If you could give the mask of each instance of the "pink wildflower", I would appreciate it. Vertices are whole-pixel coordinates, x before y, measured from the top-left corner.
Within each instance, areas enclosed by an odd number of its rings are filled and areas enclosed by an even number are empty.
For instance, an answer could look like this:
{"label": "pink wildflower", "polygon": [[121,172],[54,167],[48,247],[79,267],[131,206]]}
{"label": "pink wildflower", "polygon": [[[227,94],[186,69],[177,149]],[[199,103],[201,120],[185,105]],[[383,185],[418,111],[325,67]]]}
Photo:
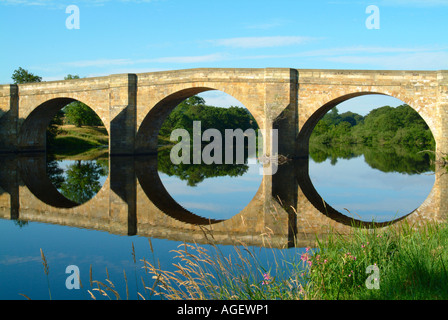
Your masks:
{"label": "pink wildflower", "polygon": [[305,253],[301,255],[301,260],[304,261],[304,262],[309,260],[309,254],[307,253]]}
{"label": "pink wildflower", "polygon": [[262,285],[266,285],[270,283],[272,281],[272,277],[267,273],[266,273],[262,275],[264,276],[263,277],[264,281],[262,281]]}

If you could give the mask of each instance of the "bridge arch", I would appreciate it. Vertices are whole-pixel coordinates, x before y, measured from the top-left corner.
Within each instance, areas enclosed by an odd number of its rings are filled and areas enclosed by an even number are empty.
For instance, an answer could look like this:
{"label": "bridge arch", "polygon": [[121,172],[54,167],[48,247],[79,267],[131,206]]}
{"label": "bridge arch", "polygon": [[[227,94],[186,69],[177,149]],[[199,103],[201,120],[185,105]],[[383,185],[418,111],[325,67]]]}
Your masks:
{"label": "bridge arch", "polygon": [[158,137],[158,133],[164,122],[169,115],[176,107],[179,103],[192,96],[208,91],[220,91],[225,93],[240,101],[253,116],[260,128],[264,125],[263,116],[260,106],[256,106],[248,101],[240,94],[236,94],[224,86],[215,84],[211,84],[204,86],[191,83],[192,84],[183,84],[179,86],[173,86],[171,92],[159,98],[161,100],[153,102],[153,106],[151,106],[150,98],[148,97],[141,99],[148,102],[143,109],[147,110],[137,130],[136,140],[135,144],[136,148],[136,153],[145,154],[156,154]]}
{"label": "bridge arch", "polygon": [[362,91],[349,93],[345,93],[341,95],[335,94],[319,107],[314,109],[314,113],[311,114],[303,125],[298,136],[298,148],[302,156],[298,161],[295,168],[295,177],[303,195],[313,206],[320,213],[334,221],[346,226],[356,226],[365,228],[386,226],[404,221],[412,221],[419,212],[433,202],[437,181],[435,183],[427,197],[419,207],[412,211],[400,217],[390,221],[380,222],[375,222],[365,221],[349,217],[335,209],[323,199],[314,186],[309,175],[309,165],[308,161],[310,137],[315,127],[321,118],[329,111],[341,103],[350,99],[362,96],[371,95],[382,95],[396,98],[408,105],[419,114],[428,126],[437,142],[436,135],[438,129],[433,126],[433,122],[427,110],[420,100],[411,98],[407,95],[388,92],[388,90],[376,90],[372,91]]}
{"label": "bridge arch", "polygon": [[[263,108],[262,104],[254,103],[253,100],[260,101],[258,96],[251,101],[240,91],[233,86],[217,83],[202,83],[199,85],[196,83],[182,83],[170,87],[170,91],[166,93],[166,88],[161,96],[157,99],[152,99],[150,95],[139,99],[140,103],[147,103],[145,109],[148,110],[138,129],[135,142],[136,153],[140,155],[136,161],[136,171],[138,179],[145,193],[155,206],[167,215],[176,220],[182,222],[197,225],[208,225],[220,223],[226,224],[228,220],[238,219],[242,216],[246,216],[247,212],[251,212],[253,207],[258,205],[257,201],[251,201],[257,199],[262,191],[262,181],[255,195],[240,212],[236,212],[232,218],[226,219],[212,219],[200,216],[182,207],[169,193],[165,188],[161,180],[157,170],[157,157],[151,159],[145,156],[152,155],[156,155],[158,146],[158,134],[164,122],[171,112],[183,101],[188,98],[201,93],[209,91],[219,91],[228,95],[236,99],[251,113],[260,128],[265,122],[263,119]],[[148,163],[152,163],[150,167],[146,167]],[[151,108],[151,100],[154,102]]]}
{"label": "bridge arch", "polygon": [[[311,114],[302,126],[298,136],[297,144],[301,155],[308,155],[309,139],[315,127],[319,121],[327,112],[341,103],[356,97],[371,95],[383,95],[399,99],[408,105],[418,113],[426,123],[430,129],[435,139],[438,132],[438,128],[434,126],[433,113],[431,118],[431,110],[427,110],[426,105],[422,105],[421,101],[417,99],[413,99],[409,97],[398,94],[395,95],[385,91],[380,90],[376,91],[362,91],[343,94],[339,96],[334,96],[327,100],[319,107],[314,107]],[[437,138],[436,143],[437,145]]]}
{"label": "bridge arch", "polygon": [[[29,113],[29,114],[23,121],[20,128],[19,137],[18,135],[20,148],[29,151],[46,151],[46,131],[51,121],[57,112],[69,104],[78,101],[84,103],[84,102],[74,98],[68,97],[59,97],[47,100],[41,103]],[[86,104],[90,108],[100,117],[101,121],[105,124],[108,131],[108,119],[105,119],[101,112],[98,113],[95,109]]]}

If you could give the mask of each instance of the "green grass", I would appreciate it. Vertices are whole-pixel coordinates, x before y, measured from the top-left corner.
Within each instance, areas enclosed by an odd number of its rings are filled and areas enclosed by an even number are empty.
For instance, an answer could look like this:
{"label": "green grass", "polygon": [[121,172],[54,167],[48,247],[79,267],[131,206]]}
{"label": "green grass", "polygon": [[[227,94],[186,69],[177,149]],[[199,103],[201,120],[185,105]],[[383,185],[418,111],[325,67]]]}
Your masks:
{"label": "green grass", "polygon": [[[448,253],[445,249],[448,243],[448,226],[444,224],[429,223],[423,226],[417,227],[406,224],[398,226],[390,226],[383,230],[373,230],[369,231],[355,230],[352,236],[346,237],[335,235],[331,236],[324,242],[320,242],[317,248],[310,253],[307,260],[311,266],[307,269],[308,295],[320,299],[332,300],[339,299],[377,299],[397,300],[418,299],[448,299],[448,274],[446,268],[448,260]],[[367,268],[373,265],[378,267],[378,289],[368,289],[366,282],[372,283],[368,277],[373,274],[367,272]]]}
{"label": "green grass", "polygon": [[101,148],[107,148],[109,141],[107,130],[103,127],[77,127],[70,125],[66,125],[58,128],[59,133],[48,146],[50,151],[54,154],[69,156],[87,152],[92,149]]}

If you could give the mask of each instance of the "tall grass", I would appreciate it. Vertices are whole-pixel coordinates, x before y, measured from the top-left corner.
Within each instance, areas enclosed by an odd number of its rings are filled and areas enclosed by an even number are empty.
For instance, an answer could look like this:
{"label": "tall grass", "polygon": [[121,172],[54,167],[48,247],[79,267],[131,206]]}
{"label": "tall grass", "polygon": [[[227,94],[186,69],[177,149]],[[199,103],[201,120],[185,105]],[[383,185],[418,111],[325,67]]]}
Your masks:
{"label": "tall grass", "polygon": [[[319,242],[318,246],[305,259],[310,266],[307,272],[308,288],[308,294],[321,299],[385,299],[389,300],[400,299],[448,299],[448,274],[446,268],[448,257],[448,253],[444,250],[448,243],[448,226],[444,224],[429,223],[422,226],[414,226],[404,223],[397,226],[392,225],[381,230],[376,229],[368,230],[355,230],[351,236],[332,235],[324,242]],[[368,266],[375,266],[379,269],[377,282],[379,289],[369,289],[365,282],[369,280]]]}

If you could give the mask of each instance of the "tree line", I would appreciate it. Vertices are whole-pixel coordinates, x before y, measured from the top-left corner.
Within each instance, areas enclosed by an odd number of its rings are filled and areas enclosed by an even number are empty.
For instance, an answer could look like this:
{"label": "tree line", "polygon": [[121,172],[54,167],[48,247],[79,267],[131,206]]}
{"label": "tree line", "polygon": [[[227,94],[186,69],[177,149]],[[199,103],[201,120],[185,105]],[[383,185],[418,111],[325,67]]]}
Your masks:
{"label": "tree line", "polygon": [[377,108],[372,110],[365,116],[360,115],[352,112],[339,113],[338,109],[334,108],[325,115],[316,125],[310,138],[310,145],[315,144],[334,145],[345,144],[361,144],[369,146],[399,145],[407,147],[417,147],[431,150],[435,150],[435,141],[431,132],[428,126],[418,113],[406,104],[394,108],[389,106]]}
{"label": "tree line", "polygon": [[201,121],[201,131],[209,129],[218,129],[223,135],[226,129],[241,129],[244,131],[251,128],[257,130],[258,126],[255,120],[251,114],[247,109],[240,107],[232,106],[228,108],[223,108],[206,105],[204,98],[197,96],[192,96],[179,104],[168,116],[164,122],[159,132],[159,136],[169,138],[173,130],[178,129],[186,129],[192,136],[193,126],[193,121]]}

